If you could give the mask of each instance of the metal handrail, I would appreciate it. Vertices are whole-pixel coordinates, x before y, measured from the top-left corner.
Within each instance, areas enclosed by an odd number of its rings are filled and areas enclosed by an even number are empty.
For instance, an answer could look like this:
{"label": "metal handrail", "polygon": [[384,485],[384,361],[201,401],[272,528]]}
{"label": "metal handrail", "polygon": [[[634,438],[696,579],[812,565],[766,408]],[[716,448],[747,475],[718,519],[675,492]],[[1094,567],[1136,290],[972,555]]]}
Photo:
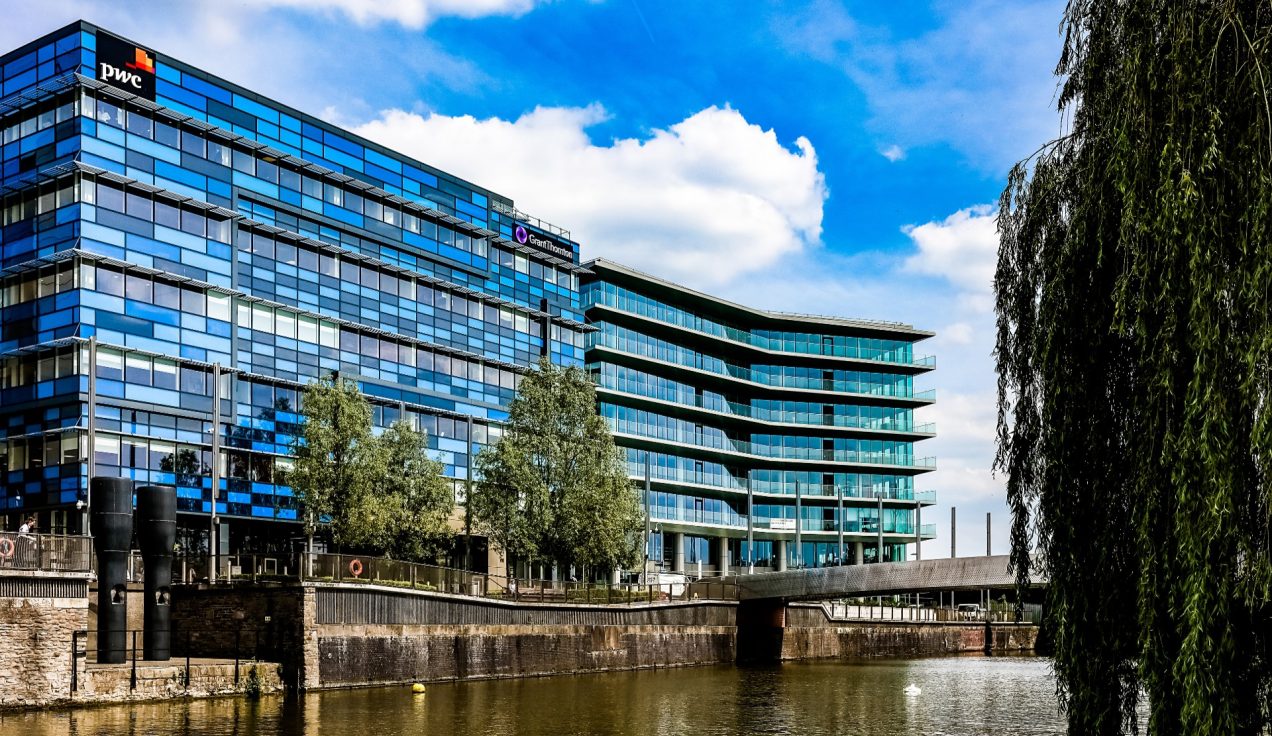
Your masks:
{"label": "metal handrail", "polygon": [[56,572],[92,572],[93,542],[92,537],[17,532],[0,532],[0,571],[13,570]]}

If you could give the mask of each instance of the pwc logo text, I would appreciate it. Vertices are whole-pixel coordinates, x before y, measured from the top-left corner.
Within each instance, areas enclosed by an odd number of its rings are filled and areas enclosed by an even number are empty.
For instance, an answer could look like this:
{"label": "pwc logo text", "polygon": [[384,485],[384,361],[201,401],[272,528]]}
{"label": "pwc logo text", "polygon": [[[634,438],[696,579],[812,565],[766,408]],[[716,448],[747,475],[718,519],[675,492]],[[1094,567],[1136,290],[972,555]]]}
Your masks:
{"label": "pwc logo text", "polygon": [[105,62],[101,63],[102,71],[101,82],[113,82],[131,87],[139,91],[143,89],[143,80],[141,73],[154,74],[154,64],[153,57],[144,50],[137,47],[133,61],[125,62],[123,69]]}
{"label": "pwc logo text", "polygon": [[99,81],[144,97],[153,100],[155,85],[155,58],[154,53],[117,38],[99,33],[97,41],[97,76]]}

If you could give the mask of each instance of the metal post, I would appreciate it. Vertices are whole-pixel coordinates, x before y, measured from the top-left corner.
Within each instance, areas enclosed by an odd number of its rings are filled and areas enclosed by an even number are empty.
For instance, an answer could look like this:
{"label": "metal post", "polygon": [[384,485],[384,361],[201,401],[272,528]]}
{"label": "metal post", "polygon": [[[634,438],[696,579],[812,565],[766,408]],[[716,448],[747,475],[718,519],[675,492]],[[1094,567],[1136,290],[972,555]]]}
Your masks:
{"label": "metal post", "polygon": [[748,573],[753,575],[755,554],[754,549],[754,516],[753,493],[752,486],[748,479],[747,486],[748,510],[747,519],[747,553]]}
{"label": "metal post", "polygon": [[88,340],[88,394],[86,451],[87,469],[87,482],[85,504],[83,512],[81,534],[90,535],[89,515],[92,503],[92,480],[94,475],[96,422],[95,417],[97,402],[97,386],[96,379],[97,357],[97,339],[95,335]]}
{"label": "metal post", "polygon": [[213,363],[213,396],[210,482],[211,480],[211,498],[209,527],[208,582],[215,583],[217,576],[217,558],[219,550],[217,528],[217,501],[219,493],[220,469],[221,392],[220,391],[221,367],[219,363]]}
{"label": "metal post", "polygon": [[802,551],[802,515],[801,486],[798,477],[795,482],[796,500],[795,559],[796,568],[799,569],[803,567]]}
{"label": "metal post", "polygon": [[650,475],[650,456],[648,450],[644,455],[644,491],[643,496],[645,516],[645,548],[644,563],[642,570],[642,580],[647,581],[651,556],[651,519],[650,488],[651,482]]}
{"label": "metal post", "polygon": [[137,632],[135,630],[131,632],[132,648],[131,659],[130,690],[135,690],[137,682],[136,664],[137,658],[137,647],[136,636]]}
{"label": "metal post", "polygon": [[884,553],[883,532],[883,498],[881,493],[876,492],[877,496],[878,517],[877,520],[877,557],[876,562],[883,562]]}
{"label": "metal post", "polygon": [[951,525],[950,532],[951,554],[950,556],[952,560],[957,557],[956,546],[956,507],[951,507]]}
{"label": "metal post", "polygon": [[836,485],[837,499],[837,522],[838,538],[838,564],[842,566],[846,564],[845,560],[844,535],[844,519],[843,496],[842,486]]}
{"label": "metal post", "polygon": [[466,570],[473,570],[471,530],[471,497],[473,486],[473,470],[474,466],[473,457],[474,453],[473,430],[473,418],[470,414],[467,418],[467,430],[468,434],[467,445],[467,463],[465,501],[465,529],[464,564]]}
{"label": "metal post", "polygon": [[921,561],[922,556],[921,517],[921,502],[916,499],[915,504],[915,533],[916,555],[916,560]]}
{"label": "metal post", "polygon": [[991,513],[987,511],[986,518],[986,556],[991,556],[992,552],[992,544],[991,546],[992,539],[991,534],[992,530],[991,523]]}

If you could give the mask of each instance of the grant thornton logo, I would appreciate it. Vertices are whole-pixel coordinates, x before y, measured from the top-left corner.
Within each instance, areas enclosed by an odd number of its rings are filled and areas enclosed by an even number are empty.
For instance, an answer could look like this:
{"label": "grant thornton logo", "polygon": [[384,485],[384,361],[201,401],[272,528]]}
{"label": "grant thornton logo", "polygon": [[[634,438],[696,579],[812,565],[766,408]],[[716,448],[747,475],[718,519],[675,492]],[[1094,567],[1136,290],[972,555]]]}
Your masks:
{"label": "grant thornton logo", "polygon": [[529,231],[523,226],[517,225],[514,230],[514,237],[517,242],[524,245],[529,241]]}

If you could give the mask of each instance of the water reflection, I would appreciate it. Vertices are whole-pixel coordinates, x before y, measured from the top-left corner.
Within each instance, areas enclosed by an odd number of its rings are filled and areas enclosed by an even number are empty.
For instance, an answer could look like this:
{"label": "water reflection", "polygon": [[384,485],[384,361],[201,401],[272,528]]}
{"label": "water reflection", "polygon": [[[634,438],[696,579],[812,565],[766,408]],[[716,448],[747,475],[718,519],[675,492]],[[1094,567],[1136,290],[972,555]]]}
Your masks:
{"label": "water reflection", "polygon": [[[117,706],[23,714],[0,714],[0,733],[30,736],[151,736],[158,733],[191,736],[382,736],[446,734],[604,735],[685,734],[885,734],[967,736],[986,734],[1064,734],[1064,720],[1057,714],[1053,682],[1045,659],[1004,657],[955,657],[912,660],[791,664],[769,668],[712,667],[432,685],[425,696],[414,696],[404,687],[320,693],[302,698],[267,697],[255,703],[236,698]],[[903,690],[911,681],[923,689],[919,696],[907,696]]]}

